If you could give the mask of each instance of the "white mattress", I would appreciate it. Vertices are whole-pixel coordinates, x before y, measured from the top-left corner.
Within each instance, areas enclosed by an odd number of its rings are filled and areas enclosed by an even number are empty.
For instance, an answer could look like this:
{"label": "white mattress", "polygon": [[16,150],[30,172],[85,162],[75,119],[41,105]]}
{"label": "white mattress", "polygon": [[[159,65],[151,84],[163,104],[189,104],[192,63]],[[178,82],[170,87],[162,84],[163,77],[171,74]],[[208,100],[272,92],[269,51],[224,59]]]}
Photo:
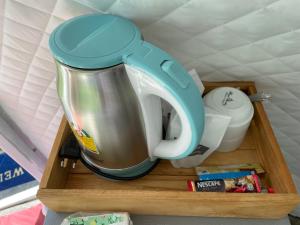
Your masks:
{"label": "white mattress", "polygon": [[134,20],[142,30],[145,39],[168,51],[189,69],[196,68],[202,80],[254,80],[259,90],[272,93],[273,98],[272,102],[265,105],[267,111],[275,132],[296,182],[300,186],[300,156],[299,152],[300,134],[300,0],[174,0],[170,1],[154,0],[77,0],[0,0],[0,99],[1,105],[44,155],[48,155],[62,115],[62,111],[55,91],[55,67],[48,49],[48,41],[49,35],[54,28],[63,21],[77,15],[96,12],[117,14]]}

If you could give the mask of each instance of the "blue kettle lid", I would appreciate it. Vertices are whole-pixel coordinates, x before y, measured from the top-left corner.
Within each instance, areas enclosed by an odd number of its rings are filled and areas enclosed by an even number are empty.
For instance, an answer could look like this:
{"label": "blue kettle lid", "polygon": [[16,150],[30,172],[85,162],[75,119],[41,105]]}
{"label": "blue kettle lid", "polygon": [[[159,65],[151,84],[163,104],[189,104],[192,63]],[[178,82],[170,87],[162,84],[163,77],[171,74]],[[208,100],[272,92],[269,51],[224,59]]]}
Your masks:
{"label": "blue kettle lid", "polygon": [[122,63],[122,57],[125,54],[130,54],[141,39],[141,34],[138,28],[133,23],[126,19],[121,17],[105,14],[90,14],[76,17],[63,23],[54,30],[51,35],[49,41],[50,50],[56,59],[62,63],[72,67],[86,69],[96,69],[114,66]]}

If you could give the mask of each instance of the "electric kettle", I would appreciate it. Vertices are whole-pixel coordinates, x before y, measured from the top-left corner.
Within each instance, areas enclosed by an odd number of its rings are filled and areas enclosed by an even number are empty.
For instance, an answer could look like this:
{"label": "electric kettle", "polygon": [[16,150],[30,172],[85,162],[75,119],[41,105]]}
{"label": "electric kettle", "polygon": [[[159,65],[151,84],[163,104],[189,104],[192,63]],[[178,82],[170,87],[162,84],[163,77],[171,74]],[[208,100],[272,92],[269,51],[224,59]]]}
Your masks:
{"label": "electric kettle", "polygon": [[[82,162],[89,168],[100,175],[113,179],[128,180],[143,176],[154,167],[158,158],[171,159],[177,159],[187,156],[195,149],[202,135],[204,124],[204,111],[201,95],[192,79],[178,62],[164,51],[143,40],[140,31],[133,23],[126,19],[118,16],[97,14],[91,14],[73,18],[63,23],[52,32],[49,41],[50,49],[55,59],[57,70],[57,91],[63,107],[68,122],[80,145]],[[162,116],[161,99],[168,101],[178,113],[182,126],[181,133],[176,140],[162,140]]]}

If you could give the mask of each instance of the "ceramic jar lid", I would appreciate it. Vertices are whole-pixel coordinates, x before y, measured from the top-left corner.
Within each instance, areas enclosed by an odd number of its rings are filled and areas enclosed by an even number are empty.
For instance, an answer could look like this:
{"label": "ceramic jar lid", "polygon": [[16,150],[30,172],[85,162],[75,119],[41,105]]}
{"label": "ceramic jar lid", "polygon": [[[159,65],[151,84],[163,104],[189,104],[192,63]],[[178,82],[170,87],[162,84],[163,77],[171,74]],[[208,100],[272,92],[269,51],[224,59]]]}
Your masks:
{"label": "ceramic jar lid", "polygon": [[246,94],[238,89],[230,87],[220,87],[222,88],[217,88],[211,91],[205,95],[204,100],[205,104],[210,107],[220,112],[232,117],[231,126],[238,126],[248,122],[252,118],[254,111],[252,104],[250,100]]}

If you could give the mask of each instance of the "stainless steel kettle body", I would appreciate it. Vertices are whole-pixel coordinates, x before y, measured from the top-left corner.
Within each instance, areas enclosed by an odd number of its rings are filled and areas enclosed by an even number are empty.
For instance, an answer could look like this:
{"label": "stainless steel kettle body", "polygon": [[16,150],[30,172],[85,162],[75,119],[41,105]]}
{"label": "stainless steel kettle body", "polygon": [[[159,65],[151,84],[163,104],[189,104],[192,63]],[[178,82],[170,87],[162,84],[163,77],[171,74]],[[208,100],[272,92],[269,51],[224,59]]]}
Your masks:
{"label": "stainless steel kettle body", "polygon": [[110,68],[98,70],[84,70],[72,68],[62,64],[56,61],[57,69],[57,90],[67,118],[72,129],[82,148],[82,157],[90,164],[109,173],[113,172],[112,170],[128,169],[148,160],[148,152],[143,121],[143,117],[137,97],[128,78],[124,64],[121,64]]}
{"label": "stainless steel kettle body", "polygon": [[[139,29],[127,19],[117,16],[105,14],[89,14],[70,19],[59,26],[52,32],[49,41],[49,46],[57,64],[57,90],[67,118],[74,134],[81,146],[81,155],[82,161],[88,168],[101,175],[112,178],[132,179],[144,175],[154,167],[157,158],[172,159],[180,159],[190,154],[198,144],[203,132],[204,124],[204,109],[200,92],[192,79],[184,68],[172,57],[167,53],[153,45],[143,40]],[[162,140],[162,118],[161,99],[169,103],[177,112],[181,122],[181,133],[175,140]]]}

